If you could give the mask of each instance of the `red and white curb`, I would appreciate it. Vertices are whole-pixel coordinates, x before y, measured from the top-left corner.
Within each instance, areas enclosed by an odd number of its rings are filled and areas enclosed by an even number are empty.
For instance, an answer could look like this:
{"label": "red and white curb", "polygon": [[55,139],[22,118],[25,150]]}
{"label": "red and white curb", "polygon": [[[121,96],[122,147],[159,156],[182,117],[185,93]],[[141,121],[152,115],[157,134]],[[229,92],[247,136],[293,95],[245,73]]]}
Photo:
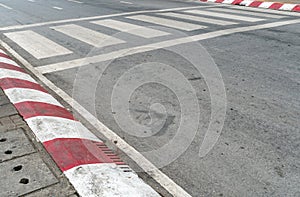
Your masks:
{"label": "red and white curb", "polygon": [[80,196],[89,197],[99,196],[103,197],[120,196],[154,196],[161,196],[145,183],[115,154],[98,138],[79,122],[75,119],[71,113],[67,110],[28,74],[3,51],[0,49],[0,86],[34,133],[37,139],[41,142],[52,157],[58,166],[66,176],[77,191]]}
{"label": "red and white curb", "polygon": [[300,12],[300,4],[291,4],[287,3],[269,2],[260,1],[246,0],[201,0],[199,1],[205,2],[222,3],[226,4],[239,5],[249,7],[264,8],[269,9],[280,10],[289,11]]}

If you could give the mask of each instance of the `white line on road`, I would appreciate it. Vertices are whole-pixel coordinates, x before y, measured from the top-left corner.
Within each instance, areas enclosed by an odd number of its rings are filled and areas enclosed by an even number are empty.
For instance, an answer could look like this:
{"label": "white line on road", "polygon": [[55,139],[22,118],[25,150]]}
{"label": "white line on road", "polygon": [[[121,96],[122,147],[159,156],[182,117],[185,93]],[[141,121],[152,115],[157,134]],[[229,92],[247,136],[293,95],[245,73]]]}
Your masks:
{"label": "white line on road", "polygon": [[12,8],[1,3],[0,2],[0,7],[1,7],[12,10]]}
{"label": "white line on road", "polygon": [[69,50],[52,41],[45,37],[30,30],[25,31],[16,32],[8,33],[3,34],[10,39],[32,55],[36,58],[39,59],[51,57],[61,55],[71,54],[73,52]]}
{"label": "white line on road", "polygon": [[145,15],[137,15],[133,16],[125,17],[131,19],[155,24],[165,26],[182,30],[186,31],[190,31],[200,29],[206,28],[206,26],[199,25],[180,21],[168,19],[157,17]]}
{"label": "white line on road", "polygon": [[63,10],[63,8],[54,6],[55,7],[51,7],[58,10]]}
{"label": "white line on road", "polygon": [[139,152],[134,148],[128,144],[125,140],[120,137],[101,122],[76,101],[61,89],[56,86],[49,80],[39,72],[28,62],[23,58],[15,51],[11,48],[6,43],[1,40],[0,45],[2,46],[11,54],[17,59],[34,75],[42,82],[66,102],[86,120],[92,125],[103,135],[111,142],[117,141],[116,147],[121,150],[128,156],[147,173],[159,184],[171,194],[175,197],[191,197],[183,188],[178,185],[155,166],[146,158]]}
{"label": "white line on road", "polygon": [[33,2],[34,4],[35,0],[26,0],[29,2]]}
{"label": "white line on road", "polygon": [[96,47],[103,47],[111,45],[125,43],[125,41],[107,35],[78,25],[70,24],[71,25],[66,25],[51,27],[51,29],[53,29],[57,31],[65,34],[71,37]]}
{"label": "white line on road", "polygon": [[132,2],[122,1],[120,1],[120,3],[127,4],[134,4]]}
{"label": "white line on road", "polygon": [[190,15],[184,14],[174,13],[170,12],[168,13],[161,13],[158,15],[169,16],[184,19],[192,20],[194,21],[206,23],[220,25],[232,25],[237,24],[239,23],[227,21],[214,19],[203,17]]}
{"label": "white line on road", "polygon": [[81,4],[83,3],[83,2],[75,0],[67,0],[70,2]]}
{"label": "white line on road", "polygon": [[156,10],[147,10],[122,13],[106,15],[102,16],[96,16],[79,18],[71,19],[61,20],[46,22],[32,24],[24,25],[19,25],[4,27],[0,28],[0,31],[14,30],[19,29],[34,27],[49,25],[53,25],[63,23],[74,22],[90,20],[94,20],[108,18],[113,17],[130,15],[135,14],[142,14],[155,12],[155,13],[159,12],[174,11],[184,10],[188,9],[205,8],[220,6],[223,4],[216,4],[218,5],[208,6],[201,6],[185,7],[175,8]]}
{"label": "white line on road", "polygon": [[300,23],[300,19],[295,19],[297,20],[293,20],[278,22],[270,23],[266,24],[249,26],[245,27],[241,27],[223,30],[201,34],[198,35],[181,38],[150,44],[142,46],[134,47],[126,49],[123,49],[106,54],[97,55],[92,57],[82,58],[74,60],[68,61],[37,67],[36,68],[39,72],[44,74],[63,70],[73,68],[79,67],[87,65],[91,63],[95,63],[109,60],[121,57],[153,50],[157,49],[164,48],[187,43],[208,39],[240,32],[244,32],[254,30],[264,29],[269,28],[293,24]]}
{"label": "white line on road", "polygon": [[150,38],[162,36],[169,35],[169,33],[146,27],[132,24],[120,21],[118,21],[110,19],[106,19],[104,20],[92,21],[91,23],[107,27],[118,30],[122,32],[126,32],[132,34],[146,38]]}
{"label": "white line on road", "polygon": [[198,10],[188,10],[183,12],[194,14],[205,15],[214,17],[225,18],[235,20],[245,21],[250,22],[256,22],[261,21],[266,19],[263,19],[257,18],[242,16],[230,14],[227,14],[214,12]]}

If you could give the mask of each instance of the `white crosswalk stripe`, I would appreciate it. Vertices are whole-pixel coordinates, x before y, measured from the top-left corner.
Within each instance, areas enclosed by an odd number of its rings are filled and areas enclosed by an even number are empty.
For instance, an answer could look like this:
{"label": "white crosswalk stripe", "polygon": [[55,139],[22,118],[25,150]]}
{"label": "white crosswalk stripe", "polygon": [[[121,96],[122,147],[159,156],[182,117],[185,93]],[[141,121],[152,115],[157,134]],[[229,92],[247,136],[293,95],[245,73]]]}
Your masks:
{"label": "white crosswalk stripe", "polygon": [[95,47],[103,47],[111,45],[124,43],[126,42],[122,40],[105,34],[77,25],[71,24],[70,25],[66,25],[51,27],[53,29],[59,32],[66,34],[66,35],[86,43]]}
{"label": "white crosswalk stripe", "polygon": [[189,13],[203,15],[214,17],[218,17],[222,18],[238,20],[243,21],[252,22],[256,22],[261,21],[266,19],[255,18],[253,17],[240,16],[240,15],[227,14],[210,11],[198,10],[187,10],[182,12]]}
{"label": "white crosswalk stripe", "polygon": [[107,27],[118,30],[123,32],[127,32],[131,34],[146,38],[150,38],[168,35],[169,33],[161,31],[147,27],[140,26],[125,22],[108,19],[104,20],[92,21],[91,23]]}
{"label": "white crosswalk stripe", "polygon": [[73,52],[69,50],[60,45],[41,35],[30,30],[26,30],[26,31],[15,32],[9,33],[5,33],[4,35],[13,41],[36,58],[38,59],[47,58],[55,56],[71,54]]}
{"label": "white crosswalk stripe", "polygon": [[226,25],[233,25],[238,23],[234,22],[233,22],[221,20],[213,19],[206,17],[195,16],[191,15],[183,14],[169,12],[167,13],[159,13],[159,15],[168,16],[182,19],[186,19],[195,21],[200,22],[212,24],[225,26]]}
{"label": "white crosswalk stripe", "polygon": [[219,12],[224,12],[238,14],[243,14],[252,15],[258,17],[276,18],[274,19],[278,18],[282,18],[286,16],[271,14],[261,13],[246,11],[237,10],[229,9],[212,8],[207,10]]}
{"label": "white crosswalk stripe", "polygon": [[184,22],[158,17],[143,15],[137,15],[133,16],[125,17],[131,19],[155,24],[165,26],[182,30],[189,31],[206,28],[206,26],[199,25],[190,23]]}

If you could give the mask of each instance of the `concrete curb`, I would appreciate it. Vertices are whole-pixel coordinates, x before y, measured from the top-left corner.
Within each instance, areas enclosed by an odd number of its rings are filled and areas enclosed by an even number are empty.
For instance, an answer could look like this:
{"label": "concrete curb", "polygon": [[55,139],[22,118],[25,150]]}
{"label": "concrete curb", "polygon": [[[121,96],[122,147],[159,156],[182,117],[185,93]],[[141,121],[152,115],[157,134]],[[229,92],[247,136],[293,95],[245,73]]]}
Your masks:
{"label": "concrete curb", "polygon": [[77,120],[73,116],[70,112],[66,109],[28,74],[3,51],[0,49],[0,86],[34,133],[37,140],[41,142],[58,166],[66,176],[77,191],[80,196],[102,196],[160,196],[150,186],[145,183],[111,150],[98,138]]}
{"label": "concrete curb", "polygon": [[291,4],[287,3],[269,2],[260,1],[246,0],[201,0],[199,1],[206,2],[221,3],[226,4],[239,5],[249,7],[263,8],[276,10],[291,11],[296,12],[300,12],[300,4]]}

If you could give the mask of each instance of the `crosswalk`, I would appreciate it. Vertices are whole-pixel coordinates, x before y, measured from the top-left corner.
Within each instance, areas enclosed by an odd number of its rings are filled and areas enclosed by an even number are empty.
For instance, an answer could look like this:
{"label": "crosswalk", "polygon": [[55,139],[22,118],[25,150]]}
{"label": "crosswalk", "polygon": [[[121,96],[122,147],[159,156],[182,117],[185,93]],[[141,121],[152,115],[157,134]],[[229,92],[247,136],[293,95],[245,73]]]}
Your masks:
{"label": "crosswalk", "polygon": [[4,35],[15,42],[16,43],[36,58],[39,59],[68,54],[72,53],[72,51],[71,51],[66,48],[35,32],[30,30],[25,30],[27,31],[22,31],[10,33],[5,33]]}
{"label": "crosswalk", "polygon": [[238,24],[235,22],[227,21],[216,19],[209,18],[198,16],[184,14],[180,13],[176,13],[169,12],[165,13],[160,13],[159,15],[167,16],[175,18],[183,19],[185,20],[198,21],[200,22],[212,24],[224,26],[229,25],[233,25]]}
{"label": "crosswalk", "polygon": [[117,44],[125,43],[125,41],[104,34],[87,28],[77,25],[72,24],[68,25],[65,25],[52,27],[50,28],[65,34],[71,37],[86,43],[95,47],[103,47],[112,45]]}
{"label": "crosswalk", "polygon": [[137,20],[154,24],[164,26],[182,30],[186,31],[190,31],[200,29],[206,28],[206,26],[199,25],[191,23],[184,22],[180,21],[163,18],[154,16],[142,15],[134,15],[136,16],[131,16],[126,18]]}
{"label": "crosswalk", "polygon": [[131,34],[145,38],[151,38],[168,35],[169,33],[146,27],[136,25],[120,21],[113,20],[109,19],[104,20],[92,21],[91,23],[103,26],[114,29],[119,31],[128,32]]}
{"label": "crosswalk", "polygon": [[[242,24],[246,24],[284,18],[289,16],[281,13],[259,12],[254,12],[245,10],[214,7],[204,9],[198,8],[194,8],[176,11],[167,11],[143,14],[137,14],[127,15],[116,18],[106,18],[86,21],[86,26],[79,23],[56,24],[45,28],[47,28],[65,36],[92,47],[101,48],[113,46],[130,42],[126,37],[118,38],[114,36],[98,30],[104,28],[119,32],[124,32],[142,39],[150,40],[156,38],[168,40],[169,36],[172,36],[172,31],[168,31],[168,27],[185,32],[198,32],[204,30],[209,32],[209,28],[214,27],[224,28]],[[57,42],[53,37],[48,38],[47,34],[42,34],[34,30],[8,32],[3,34],[28,53],[38,60],[73,54],[74,50],[69,46],[62,46],[61,42]]]}

